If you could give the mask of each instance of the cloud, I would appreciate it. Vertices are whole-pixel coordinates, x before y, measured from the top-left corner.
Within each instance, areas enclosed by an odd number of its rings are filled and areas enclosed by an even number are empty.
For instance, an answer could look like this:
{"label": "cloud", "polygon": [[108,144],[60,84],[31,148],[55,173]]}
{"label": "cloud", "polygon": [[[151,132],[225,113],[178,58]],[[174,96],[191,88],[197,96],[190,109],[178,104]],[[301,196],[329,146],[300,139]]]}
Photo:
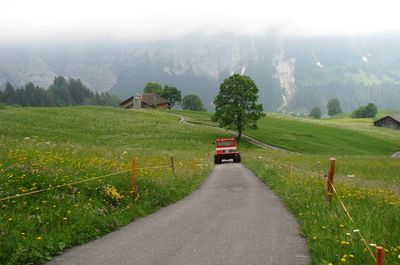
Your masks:
{"label": "cloud", "polygon": [[204,34],[213,34],[221,32],[230,32],[255,35],[273,31],[284,36],[354,35],[366,35],[382,31],[400,33],[400,22],[397,16],[398,4],[395,0],[355,1],[340,0],[330,1],[313,0],[293,1],[288,0],[272,1],[250,0],[207,0],[197,1],[171,0],[167,1],[155,0],[138,1],[118,0],[109,1],[101,0],[1,0],[0,5],[0,34],[2,43],[10,43],[31,41],[36,42],[52,42],[72,40],[106,39],[120,41],[174,38],[194,32],[200,32]]}

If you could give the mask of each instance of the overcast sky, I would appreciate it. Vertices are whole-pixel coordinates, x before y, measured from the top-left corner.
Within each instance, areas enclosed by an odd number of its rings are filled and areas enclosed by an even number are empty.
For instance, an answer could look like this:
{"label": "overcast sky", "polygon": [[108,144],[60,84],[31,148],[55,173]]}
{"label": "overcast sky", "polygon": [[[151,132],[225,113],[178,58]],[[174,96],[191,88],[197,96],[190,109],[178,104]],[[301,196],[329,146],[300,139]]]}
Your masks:
{"label": "overcast sky", "polygon": [[265,1],[245,0],[241,1],[233,0],[200,0],[196,1],[188,0],[114,0],[110,1],[102,0],[0,0],[0,43],[10,44],[30,41],[42,43],[70,40],[82,40],[101,39],[117,41],[143,40],[172,38],[195,32],[210,34],[222,32],[234,32],[238,34],[264,34],[272,31],[276,34],[285,36],[358,35],[367,35],[377,33],[400,33],[400,1],[392,0],[335,0],[331,1],[321,0],[283,0]]}

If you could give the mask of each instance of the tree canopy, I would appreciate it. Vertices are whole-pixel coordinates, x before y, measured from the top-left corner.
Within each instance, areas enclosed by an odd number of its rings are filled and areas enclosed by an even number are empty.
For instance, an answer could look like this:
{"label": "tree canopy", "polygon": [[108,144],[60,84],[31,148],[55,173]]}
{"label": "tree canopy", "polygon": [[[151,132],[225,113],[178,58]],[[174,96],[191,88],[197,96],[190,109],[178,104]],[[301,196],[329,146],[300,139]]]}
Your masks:
{"label": "tree canopy", "polygon": [[36,86],[30,82],[24,86],[16,89],[9,83],[6,84],[5,92],[0,93],[0,102],[3,102],[7,104],[15,104],[23,106],[44,106],[48,107],[59,106],[84,105],[108,105],[117,106],[120,101],[116,96],[109,95],[108,93],[103,93],[93,92],[86,87],[79,79],[73,79],[71,78],[67,80],[61,76],[57,76],[54,80],[51,86],[47,90],[38,86]]}
{"label": "tree canopy", "polygon": [[247,128],[257,128],[257,121],[264,115],[262,105],[256,103],[258,99],[258,89],[255,83],[249,76],[234,74],[224,80],[220,87],[219,93],[214,101],[216,111],[213,117],[213,121],[218,121],[220,126],[229,129],[236,129],[238,133],[238,139],[240,139],[243,131]]}
{"label": "tree canopy", "polygon": [[370,118],[375,117],[378,111],[376,104],[370,103],[369,104],[365,106],[361,106],[355,110],[353,111],[352,116],[354,118]]}
{"label": "tree canopy", "polygon": [[174,86],[164,85],[164,88],[161,84],[154,82],[148,82],[143,90],[143,93],[146,94],[155,93],[170,101],[170,107],[168,108],[171,108],[177,104],[181,104],[182,100],[182,98],[181,91],[175,87]]}
{"label": "tree canopy", "polygon": [[156,93],[160,95],[162,95],[161,94],[163,90],[163,86],[162,88],[161,84],[154,82],[148,82],[144,88],[143,91],[143,93],[147,94],[150,93]]}
{"label": "tree canopy", "polygon": [[160,94],[161,96],[170,101],[170,108],[172,108],[176,103],[180,104],[182,101],[181,91],[176,88],[176,87],[165,85],[162,90]]}
{"label": "tree canopy", "polygon": [[196,95],[190,94],[192,95],[187,95],[183,97],[182,104],[182,108],[186,110],[199,111],[205,111],[205,109],[200,98]]}
{"label": "tree canopy", "polygon": [[343,112],[340,106],[340,101],[336,98],[330,99],[327,105],[328,114],[329,116],[333,116],[339,114]]}
{"label": "tree canopy", "polygon": [[322,117],[322,113],[320,108],[318,107],[314,107],[311,111],[309,115],[311,117],[317,118],[318,119]]}

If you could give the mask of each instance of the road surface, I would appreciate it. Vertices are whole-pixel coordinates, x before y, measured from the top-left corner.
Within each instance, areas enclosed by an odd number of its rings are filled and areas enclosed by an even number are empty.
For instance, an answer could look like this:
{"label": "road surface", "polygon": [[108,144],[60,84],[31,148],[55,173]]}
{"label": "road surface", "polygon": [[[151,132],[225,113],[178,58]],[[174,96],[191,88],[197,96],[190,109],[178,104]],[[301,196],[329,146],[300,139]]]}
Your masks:
{"label": "road surface", "polygon": [[47,264],[90,265],[103,265],[154,264],[161,265],[230,264],[247,265],[256,264],[279,265],[292,265],[309,264],[309,255],[304,238],[300,237],[296,221],[288,212],[278,197],[272,192],[252,173],[240,164],[226,163],[217,166],[199,189],[179,202],[164,208],[153,214],[138,220],[126,226],[99,239],[78,247],[72,248],[62,255],[55,257]]}

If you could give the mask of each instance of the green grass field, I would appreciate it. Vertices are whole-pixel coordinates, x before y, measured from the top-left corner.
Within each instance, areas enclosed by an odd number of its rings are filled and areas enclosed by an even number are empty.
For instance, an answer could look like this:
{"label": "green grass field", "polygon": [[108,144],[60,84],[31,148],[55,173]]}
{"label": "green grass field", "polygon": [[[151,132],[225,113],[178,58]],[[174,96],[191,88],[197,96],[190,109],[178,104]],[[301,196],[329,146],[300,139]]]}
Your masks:
{"label": "green grass field", "polygon": [[[312,154],[351,155],[389,155],[396,151],[400,150],[400,133],[387,129],[377,128],[366,128],[349,122],[347,119],[335,120],[335,123],[322,120],[318,121],[301,118],[295,118],[270,114],[260,120],[258,126],[259,130],[249,130],[245,132],[248,135],[267,143],[285,148],[293,151]],[[397,137],[385,138],[386,134],[395,135],[397,133]],[[374,131],[384,131],[384,133],[378,133],[374,134]]]}
{"label": "green grass field", "polygon": [[187,121],[196,124],[202,124],[207,125],[214,126],[218,127],[218,123],[216,122],[211,121],[212,113],[210,112],[201,112],[186,110],[167,110],[166,112],[188,117],[190,119]]}
{"label": "green grass field", "polygon": [[[258,130],[245,131],[244,133],[267,143],[285,148],[296,152],[284,152],[272,150],[250,149],[242,149],[242,162],[256,174],[281,197],[289,209],[297,219],[312,255],[312,264],[376,264],[360,238],[360,233],[366,238],[367,242],[382,245],[385,250],[385,264],[400,264],[398,257],[400,253],[400,159],[389,158],[392,153],[400,150],[400,131],[371,127],[372,119],[351,119],[347,115],[326,119],[317,120],[269,114],[260,121]],[[326,180],[324,176],[328,170],[330,157],[336,157],[335,185],[337,192],[349,210],[357,226],[354,226],[346,215],[336,196],[334,196],[332,205],[328,205],[326,198]],[[184,114],[200,124],[212,114],[203,114],[192,115],[188,112]],[[375,251],[371,246],[371,252]]]}
{"label": "green grass field", "polygon": [[[113,108],[97,107],[46,108],[10,108],[0,109],[0,198],[15,194],[21,194],[124,170],[128,172],[103,179],[66,187],[38,194],[0,202],[0,264],[39,264],[68,247],[96,238],[156,209],[180,199],[195,189],[210,171],[212,143],[216,137],[225,136],[222,131],[194,124],[181,124],[176,114],[188,116],[191,122],[216,126],[210,119],[212,113],[184,111],[156,111],[150,110],[130,111]],[[296,152],[285,152],[255,148],[245,143],[241,142],[242,161],[279,195],[298,221],[312,255],[312,264],[375,264],[360,239],[358,229],[368,242],[385,246],[386,264],[399,264],[400,242],[400,160],[389,157],[392,152],[400,150],[400,132],[392,130],[372,127],[370,119],[351,119],[346,116],[317,120],[268,114],[260,121],[258,130],[244,131],[249,135],[270,144],[276,145]],[[326,203],[326,179],[322,176],[327,173],[329,159],[336,156],[335,186],[339,195],[347,206],[358,227],[352,225],[335,196],[332,205]],[[136,194],[129,193],[131,159],[137,159]],[[171,155],[176,159],[176,173],[173,177],[169,166]],[[196,159],[196,172],[191,169],[192,159]],[[155,169],[147,167],[165,167]]]}
{"label": "green grass field", "polygon": [[[285,149],[301,153],[316,154],[341,155],[389,155],[396,151],[400,151],[400,132],[384,128],[375,128],[372,124],[373,119],[355,119],[349,118],[347,114],[337,117],[319,120],[272,114],[269,113],[259,121],[257,130],[245,130],[245,134],[269,144],[281,147]],[[189,122],[218,126],[218,124],[211,121],[212,113],[206,112],[180,111],[173,111],[173,113],[184,115],[189,117]]]}
{"label": "green grass field", "polygon": [[[47,192],[0,201],[0,264],[39,264],[67,248],[101,236],[139,217],[150,213],[161,207],[176,201],[193,191],[209,173],[211,168],[210,154],[213,150],[212,142],[221,132],[188,124],[179,124],[179,118],[162,112],[147,110],[134,111],[103,107],[35,108],[7,108],[0,110],[0,198],[18,194],[22,195],[28,193],[116,172],[127,171],[124,173],[93,181],[54,189]],[[130,193],[131,165],[133,159],[137,160],[136,179],[136,190],[134,194]],[[170,161],[172,155],[175,160],[176,175],[171,174]],[[192,158],[196,161],[195,171],[192,170]]]}
{"label": "green grass field", "polygon": [[[379,180],[380,185],[369,185],[358,170],[357,161],[352,166],[352,172],[361,177],[361,181],[355,183],[344,180],[345,176],[335,177],[335,189],[348,210],[354,221],[355,225],[350,221],[335,194],[331,206],[326,199],[326,180],[322,175],[327,173],[327,159],[321,160],[320,170],[308,171],[303,167],[298,167],[284,160],[274,160],[274,154],[267,152],[251,152],[243,156],[244,164],[256,174],[272,189],[280,196],[290,211],[297,219],[312,255],[312,264],[375,264],[375,262],[361,239],[361,235],[365,238],[368,246],[375,256],[375,249],[369,244],[376,244],[384,247],[385,257],[385,264],[399,264],[400,244],[400,195],[386,188],[385,180]],[[336,161],[338,169],[350,161],[341,158]],[[396,183],[398,183],[398,173],[391,172],[386,178],[393,179],[397,177]],[[311,162],[304,156],[301,161],[305,164]],[[399,164],[396,171],[399,172]],[[381,163],[381,168],[385,167]]]}

